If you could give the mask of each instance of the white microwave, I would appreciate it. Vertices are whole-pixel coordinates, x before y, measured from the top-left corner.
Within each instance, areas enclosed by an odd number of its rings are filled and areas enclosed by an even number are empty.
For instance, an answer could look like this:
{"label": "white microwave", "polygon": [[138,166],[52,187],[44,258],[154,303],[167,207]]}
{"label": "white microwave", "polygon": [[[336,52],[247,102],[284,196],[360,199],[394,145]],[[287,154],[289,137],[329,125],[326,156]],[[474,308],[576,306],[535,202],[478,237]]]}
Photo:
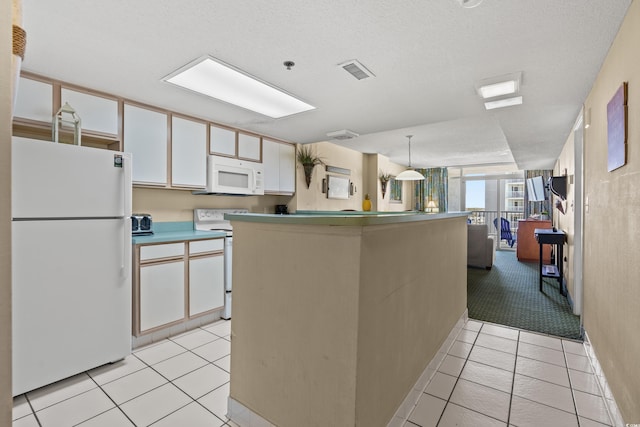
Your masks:
{"label": "white microwave", "polygon": [[219,156],[209,155],[207,161],[207,186],[206,191],[209,193],[232,194],[251,195],[264,195],[263,177],[264,172],[262,163],[253,162]]}

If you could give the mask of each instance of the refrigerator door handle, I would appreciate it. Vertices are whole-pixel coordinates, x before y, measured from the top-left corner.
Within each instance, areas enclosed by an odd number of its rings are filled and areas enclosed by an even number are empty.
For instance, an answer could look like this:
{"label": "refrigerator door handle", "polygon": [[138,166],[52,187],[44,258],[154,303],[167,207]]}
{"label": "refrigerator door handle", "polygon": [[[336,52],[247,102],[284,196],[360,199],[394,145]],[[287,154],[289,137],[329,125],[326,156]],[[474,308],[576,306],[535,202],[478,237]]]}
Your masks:
{"label": "refrigerator door handle", "polygon": [[[131,249],[132,245],[131,238],[131,225],[132,203],[132,192],[131,188],[132,170],[132,166],[131,155],[128,153],[123,153],[120,157],[120,166],[123,172],[123,189],[122,193],[123,197],[123,247],[121,263],[121,277],[125,279],[128,278],[131,268]],[[114,166],[117,160],[114,157]]]}
{"label": "refrigerator door handle", "polygon": [[129,263],[131,259],[131,246],[132,246],[130,230],[131,228],[131,218],[126,216],[123,219],[123,246],[121,262],[120,270],[120,274],[123,279],[128,278],[130,269],[129,267],[130,265]]}

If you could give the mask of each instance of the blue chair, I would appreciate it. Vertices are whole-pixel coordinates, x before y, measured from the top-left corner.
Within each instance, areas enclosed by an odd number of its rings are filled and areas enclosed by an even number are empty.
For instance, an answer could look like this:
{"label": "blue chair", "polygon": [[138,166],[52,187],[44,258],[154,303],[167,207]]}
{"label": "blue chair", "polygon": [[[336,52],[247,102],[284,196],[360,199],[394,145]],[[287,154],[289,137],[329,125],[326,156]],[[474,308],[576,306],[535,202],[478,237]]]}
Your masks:
{"label": "blue chair", "polygon": [[497,222],[498,218],[494,219],[493,223],[496,228],[500,233],[500,240],[506,240],[511,249],[516,241],[516,236],[511,231],[510,227],[510,223],[507,219],[500,217],[500,228],[498,229]]}

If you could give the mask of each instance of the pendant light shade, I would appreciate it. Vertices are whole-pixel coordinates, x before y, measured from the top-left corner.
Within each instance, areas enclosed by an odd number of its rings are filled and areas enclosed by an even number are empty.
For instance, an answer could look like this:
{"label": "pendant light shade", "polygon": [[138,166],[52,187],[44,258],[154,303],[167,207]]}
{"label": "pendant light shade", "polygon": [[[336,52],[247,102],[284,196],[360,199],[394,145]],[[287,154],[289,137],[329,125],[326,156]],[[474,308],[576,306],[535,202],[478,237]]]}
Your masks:
{"label": "pendant light shade", "polygon": [[409,148],[409,160],[408,169],[402,172],[395,177],[395,179],[400,181],[409,180],[413,181],[418,180],[423,180],[426,178],[422,174],[412,169],[411,164],[411,139],[413,135],[407,135]]}

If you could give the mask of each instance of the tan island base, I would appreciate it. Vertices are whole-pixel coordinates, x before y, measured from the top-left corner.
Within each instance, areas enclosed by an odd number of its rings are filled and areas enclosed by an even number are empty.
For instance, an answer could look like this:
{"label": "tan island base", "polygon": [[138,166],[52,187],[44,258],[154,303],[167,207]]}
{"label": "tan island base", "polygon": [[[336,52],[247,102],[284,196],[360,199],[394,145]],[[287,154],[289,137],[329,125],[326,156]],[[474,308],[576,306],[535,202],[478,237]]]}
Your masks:
{"label": "tan island base", "polygon": [[[234,228],[233,303],[230,400],[240,404],[270,423],[281,427],[320,426],[386,426],[466,309],[466,214],[386,216],[379,220],[368,217],[317,217],[256,215],[230,216]],[[235,409],[230,404],[230,414],[233,420]]]}

